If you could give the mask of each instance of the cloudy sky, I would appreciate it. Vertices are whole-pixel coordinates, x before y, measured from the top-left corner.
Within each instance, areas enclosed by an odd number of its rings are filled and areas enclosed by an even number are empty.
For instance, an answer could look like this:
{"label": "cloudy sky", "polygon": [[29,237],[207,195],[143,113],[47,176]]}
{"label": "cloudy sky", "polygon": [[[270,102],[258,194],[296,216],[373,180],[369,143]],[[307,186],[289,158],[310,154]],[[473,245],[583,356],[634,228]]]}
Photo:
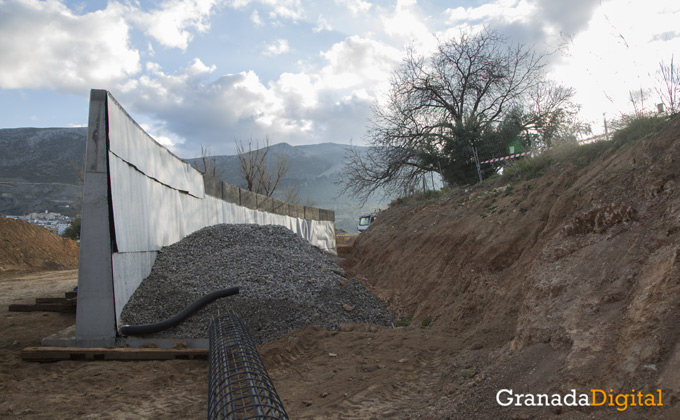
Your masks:
{"label": "cloudy sky", "polygon": [[[114,1],[0,0],[0,128],[81,126],[87,123],[89,89],[108,89],[140,125],[181,157],[198,157],[202,145],[214,155],[234,153],[236,141],[271,139],[272,143],[305,144],[327,142],[362,144],[372,105],[385,93],[388,76],[400,64],[405,46],[413,46],[422,54],[432,50],[437,40],[489,26],[507,35],[511,40],[544,49],[563,47],[553,58],[551,76],[563,84],[575,87],[583,118],[593,122],[593,132],[602,132],[603,112],[609,119],[631,110],[629,91],[654,88],[659,61],[669,62],[673,51],[680,62],[680,3],[675,0],[447,0],[216,0]],[[652,93],[645,104],[651,106],[659,100]]]}

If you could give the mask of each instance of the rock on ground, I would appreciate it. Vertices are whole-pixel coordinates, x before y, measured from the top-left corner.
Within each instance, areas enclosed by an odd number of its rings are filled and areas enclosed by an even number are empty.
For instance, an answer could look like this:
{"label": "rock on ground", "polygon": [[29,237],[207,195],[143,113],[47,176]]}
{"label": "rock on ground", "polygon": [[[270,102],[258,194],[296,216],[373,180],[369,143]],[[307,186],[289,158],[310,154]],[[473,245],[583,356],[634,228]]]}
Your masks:
{"label": "rock on ground", "polygon": [[343,270],[336,265],[333,257],[324,253],[285,227],[272,225],[236,225],[222,224],[205,228],[189,235],[177,243],[163,248],[159,253],[151,273],[141,284],[121,313],[121,324],[138,325],[158,322],[171,317],[204,295],[216,290],[232,287],[240,287],[239,295],[219,299],[204,307],[179,325],[148,336],[172,338],[207,338],[209,322],[216,316],[233,311],[243,319],[256,343],[262,344],[293,330],[310,325],[336,330],[342,323],[372,323],[390,326],[393,316],[357,279],[347,277]]}

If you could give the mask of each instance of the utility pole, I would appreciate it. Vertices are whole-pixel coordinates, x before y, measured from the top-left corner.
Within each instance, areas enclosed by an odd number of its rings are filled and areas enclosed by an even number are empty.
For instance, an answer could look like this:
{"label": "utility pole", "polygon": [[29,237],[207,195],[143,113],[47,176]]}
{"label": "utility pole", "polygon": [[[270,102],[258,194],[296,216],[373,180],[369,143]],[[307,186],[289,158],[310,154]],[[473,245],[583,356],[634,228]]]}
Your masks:
{"label": "utility pole", "polygon": [[483,179],[482,178],[481,168],[477,150],[477,148],[473,146],[472,148],[474,157],[475,159],[476,166],[479,179],[480,183]]}

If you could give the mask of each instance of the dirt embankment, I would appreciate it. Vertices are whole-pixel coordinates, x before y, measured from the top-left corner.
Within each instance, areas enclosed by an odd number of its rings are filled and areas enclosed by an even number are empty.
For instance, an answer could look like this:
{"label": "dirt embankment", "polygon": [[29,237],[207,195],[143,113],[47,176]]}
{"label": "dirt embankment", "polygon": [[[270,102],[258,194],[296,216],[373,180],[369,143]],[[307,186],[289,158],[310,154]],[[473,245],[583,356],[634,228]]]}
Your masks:
{"label": "dirt embankment", "polygon": [[[489,382],[485,407],[504,416],[494,397],[502,385],[523,392],[563,393],[576,389],[583,393],[593,388],[620,393],[663,391],[664,409],[633,413],[646,418],[680,412],[677,401],[680,396],[680,323],[680,136],[680,118],[675,118],[662,132],[619,149],[606,151],[589,165],[577,160],[552,165],[543,176],[515,184],[501,179],[449,198],[397,205],[382,213],[375,224],[355,242],[348,268],[367,277],[378,293],[401,313],[419,319],[433,317],[433,327],[445,333],[451,332],[477,349],[486,349],[485,364],[474,376],[482,389]],[[478,401],[480,387],[460,391],[458,401]],[[469,413],[462,404],[444,403],[441,413]],[[607,408],[589,412],[600,418],[607,416]],[[537,415],[540,411],[525,409],[527,415]],[[518,366],[530,366],[525,372]]]}
{"label": "dirt embankment", "polygon": [[74,241],[56,235],[44,228],[22,220],[0,217],[0,274],[30,272],[46,270],[61,270],[74,269],[78,267],[79,244]]}

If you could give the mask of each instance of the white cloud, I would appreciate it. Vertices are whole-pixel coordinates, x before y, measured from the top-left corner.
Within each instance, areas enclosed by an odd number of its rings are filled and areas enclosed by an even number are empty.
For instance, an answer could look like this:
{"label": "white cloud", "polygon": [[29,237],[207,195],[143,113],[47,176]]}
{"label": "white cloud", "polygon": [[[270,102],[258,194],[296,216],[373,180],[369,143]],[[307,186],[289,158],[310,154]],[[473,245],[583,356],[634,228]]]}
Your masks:
{"label": "white cloud", "polygon": [[138,11],[130,17],[151,36],[164,46],[185,50],[194,35],[192,30],[198,33],[204,33],[210,28],[209,19],[213,8],[216,4],[216,0],[165,0],[159,8],[149,12]]}
{"label": "white cloud", "polygon": [[254,3],[266,6],[270,9],[269,13],[269,17],[273,19],[282,18],[294,21],[301,19],[305,16],[304,9],[300,0],[231,0],[226,3],[233,8],[238,9],[242,9]]}
{"label": "white cloud", "polygon": [[140,125],[142,129],[146,132],[155,140],[159,143],[167,148],[174,153],[176,153],[177,149],[176,145],[182,143],[178,140],[171,138],[173,137],[172,133],[168,133],[165,123],[161,122],[162,123],[141,123]]}
{"label": "white cloud", "polygon": [[305,17],[304,8],[299,0],[259,0],[263,3],[269,5],[272,9],[270,12],[270,18],[279,18],[277,17],[288,19],[295,21]]}
{"label": "white cloud", "polygon": [[328,50],[322,53],[328,64],[320,71],[320,77],[325,88],[337,90],[352,88],[361,88],[387,82],[390,74],[401,59],[401,51],[375,40],[354,36],[350,36],[343,41],[335,44]]}
{"label": "white cloud", "polygon": [[571,0],[567,2],[562,2],[551,0],[537,0],[537,17],[555,28],[557,32],[572,34],[576,34],[587,27],[593,12],[602,3],[591,0]]}
{"label": "white cloud", "polygon": [[230,0],[226,3],[230,6],[234,8],[242,8],[248,5],[253,1],[251,0]]}
{"label": "white cloud", "polygon": [[[674,31],[680,16],[680,7],[665,9],[661,8],[655,9],[644,3],[630,1],[625,3],[621,2],[609,2],[596,9],[588,23],[587,28],[575,36],[569,50],[569,54],[554,70],[555,77],[577,88],[577,101],[583,105],[583,117],[596,123],[596,131],[601,131],[602,116],[605,112],[610,119],[633,111],[629,95],[631,91],[652,89],[657,82],[655,77],[660,61],[669,61],[672,54],[680,50],[680,38],[666,37],[656,37],[655,35]],[[653,92],[646,104],[650,110],[659,100]]]}
{"label": "white cloud", "polygon": [[[135,89],[121,94],[119,99],[128,109],[148,116],[155,121],[166,122],[157,132],[171,140],[176,153],[183,157],[194,156],[200,145],[210,146],[215,153],[233,152],[233,140],[252,137],[259,138],[270,135],[280,141],[293,140],[310,140],[299,136],[310,128],[310,122],[300,115],[296,115],[297,109],[292,106],[298,99],[306,105],[313,105],[314,98],[305,99],[301,96],[310,92],[304,84],[304,75],[282,75],[280,82],[269,87],[265,86],[252,70],[222,76],[212,81],[206,80],[212,69],[196,59],[192,64],[171,74],[165,73],[156,65],[152,65],[148,75],[141,76]],[[168,133],[175,133],[175,139]]]}
{"label": "white cloud", "polygon": [[314,108],[319,105],[318,88],[313,77],[303,73],[291,74],[293,73],[283,73],[277,82],[269,84],[274,94],[281,99],[288,114],[294,115],[298,112],[302,112],[306,109]]}
{"label": "white cloud", "polygon": [[398,38],[405,42],[406,44],[413,45],[425,55],[433,51],[436,45],[436,40],[433,35],[433,31],[428,27],[426,18],[418,7],[416,0],[398,0],[394,12],[391,16],[386,16],[382,17],[383,24],[385,33],[390,36]]}
{"label": "white cloud", "polygon": [[251,15],[250,18],[253,23],[257,26],[261,26],[263,23],[259,15],[259,12],[256,10],[254,10]]}
{"label": "white cloud", "polygon": [[[401,52],[375,40],[353,36],[335,44],[320,55],[325,62],[318,70],[296,73],[284,72],[274,81],[263,83],[255,72],[249,71],[224,75],[211,81],[216,69],[196,58],[184,68],[170,73],[164,72],[158,63],[149,62],[144,75],[138,78],[136,87],[122,91],[121,103],[131,110],[167,123],[158,132],[170,139],[177,154],[184,157],[194,156],[200,145],[210,146],[213,153],[233,153],[233,140],[270,137],[274,142],[285,141],[295,144],[324,141],[349,142],[352,138],[360,139],[370,112],[370,107],[382,86],[387,83],[390,73],[400,60]],[[176,133],[176,139],[167,133]]]}
{"label": "white cloud", "polygon": [[373,5],[369,2],[362,0],[335,0],[336,3],[344,6],[348,8],[354,16],[355,15],[364,14],[369,12]]}
{"label": "white cloud", "polygon": [[287,40],[283,39],[279,39],[274,43],[266,46],[264,51],[265,55],[273,56],[280,55],[286,53],[290,51],[290,47]]}
{"label": "white cloud", "polygon": [[188,67],[186,71],[188,75],[196,77],[200,75],[213,73],[216,69],[215,64],[209,67],[204,64],[199,58],[194,58],[192,64]]}
{"label": "white cloud", "polygon": [[[553,69],[554,79],[578,88],[578,101],[596,117],[613,109],[608,98],[627,108],[629,90],[650,86],[660,59],[669,60],[671,51],[680,51],[680,31],[677,26],[680,7],[669,1],[664,8],[651,8],[649,3],[578,0],[567,5],[546,0],[493,0],[470,7],[452,8],[434,15],[434,4],[409,0],[390,2],[389,9],[365,0],[336,0],[320,6],[309,1],[291,0],[160,0],[144,12],[139,1],[110,0],[105,10],[83,14],[57,0],[0,0],[0,88],[12,89],[33,88],[83,93],[93,87],[109,89],[134,115],[140,115],[151,132],[182,156],[192,156],[202,143],[216,153],[225,153],[224,143],[232,144],[234,139],[269,135],[273,140],[299,144],[312,141],[358,141],[370,114],[370,105],[387,89],[391,72],[402,62],[402,45],[412,44],[418,53],[427,54],[437,45],[433,32],[442,40],[459,33],[461,29],[477,30],[487,24],[516,42],[542,46],[558,45],[561,31],[574,36],[570,50]],[[252,36],[243,37],[245,55],[237,60],[211,57],[198,36],[235,37],[224,22],[247,18],[260,27]],[[303,48],[299,37],[335,29],[334,33],[319,36]],[[257,66],[288,64],[289,68],[230,67],[244,62]],[[223,6],[239,9],[238,13],[213,14]],[[351,34],[339,42],[323,44],[341,33]],[[286,57],[266,61],[259,53]],[[132,45],[132,34],[141,52]]]}
{"label": "white cloud", "polygon": [[[447,17],[448,29],[438,36],[445,38],[449,38],[453,36],[458,36],[461,30],[467,32],[477,33],[488,27],[493,29],[508,37],[511,42],[532,45],[552,43],[556,40],[552,39],[556,32],[559,37],[559,31],[553,30],[548,19],[540,14],[537,5],[541,0],[495,0],[475,7],[459,7],[452,9],[447,9],[444,13]],[[547,8],[551,3],[546,3]],[[562,4],[563,2],[553,2]]]}
{"label": "white cloud", "polygon": [[317,26],[313,28],[313,31],[318,33],[324,31],[330,31],[333,29],[329,22],[322,16],[319,16]]}
{"label": "white cloud", "polygon": [[[534,12],[535,4],[524,0],[497,0],[474,7],[458,7],[454,9],[448,9],[444,12],[448,17],[448,23],[453,24],[465,22],[471,23],[492,21],[510,23],[518,21],[526,21]],[[533,24],[540,24],[538,21]]]}
{"label": "white cloud", "polygon": [[0,12],[0,87],[9,89],[32,88],[46,88],[77,93],[93,87],[105,87],[136,74],[140,71],[140,53],[130,45],[128,25],[124,18],[128,12],[125,7],[113,2],[108,4],[106,9],[78,16],[57,0],[37,1],[26,1],[8,0],[3,3]]}

